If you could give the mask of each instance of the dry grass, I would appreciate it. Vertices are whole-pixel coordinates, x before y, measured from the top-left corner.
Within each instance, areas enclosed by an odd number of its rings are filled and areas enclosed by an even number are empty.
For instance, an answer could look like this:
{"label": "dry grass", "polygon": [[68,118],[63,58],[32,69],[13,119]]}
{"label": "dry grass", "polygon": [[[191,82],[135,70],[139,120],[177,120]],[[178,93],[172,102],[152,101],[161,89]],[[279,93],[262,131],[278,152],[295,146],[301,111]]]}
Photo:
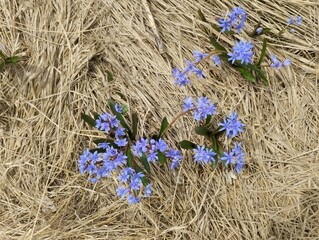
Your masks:
{"label": "dry grass", "polygon": [[[112,0],[36,1],[0,0],[1,41],[8,54],[26,54],[27,61],[2,73],[0,83],[0,239],[302,239],[317,239],[319,235],[319,96],[318,77],[319,71],[318,12],[318,0],[237,1],[219,0],[169,0],[151,1],[150,9],[164,47],[154,35],[154,29],[146,12],[144,1]],[[247,168],[232,185],[226,180],[225,171],[201,169],[193,164],[190,158],[185,159],[179,171],[173,173],[165,169],[156,168],[152,176],[155,192],[153,197],[136,206],[129,206],[115,196],[116,181],[107,179],[96,185],[91,184],[77,172],[77,160],[82,150],[89,145],[98,133],[85,125],[80,118],[80,112],[105,111],[107,98],[112,97],[129,105],[130,110],[138,111],[141,124],[139,136],[154,131],[163,115],[171,119],[180,109],[181,100],[188,95],[206,94],[216,102],[222,115],[236,109],[247,126],[243,139],[247,156]],[[292,67],[278,71],[267,71],[271,86],[249,85],[235,72],[227,67],[217,69],[204,81],[194,81],[194,88],[179,89],[172,84],[171,66],[182,66],[184,59],[190,57],[193,49],[209,51],[211,47],[199,27],[195,11],[200,7],[212,23],[234,5],[242,5],[249,13],[248,29],[261,18],[267,26],[282,26],[291,15],[303,15],[305,24],[293,34],[286,33],[279,43],[270,46],[270,50],[282,58],[289,57],[294,61]],[[192,136],[193,121],[186,118],[176,124],[176,130],[168,137],[171,144]],[[106,70],[111,70],[115,77],[114,83],[107,83]],[[231,42],[221,34],[220,39]]]}

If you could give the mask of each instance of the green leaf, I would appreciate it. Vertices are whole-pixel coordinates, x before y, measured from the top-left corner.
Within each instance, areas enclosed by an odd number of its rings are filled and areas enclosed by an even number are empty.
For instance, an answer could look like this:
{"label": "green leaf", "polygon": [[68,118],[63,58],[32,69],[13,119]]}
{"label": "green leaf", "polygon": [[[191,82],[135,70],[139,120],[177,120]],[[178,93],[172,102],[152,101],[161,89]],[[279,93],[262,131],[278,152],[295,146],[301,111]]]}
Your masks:
{"label": "green leaf", "polygon": [[261,67],[256,67],[258,66],[252,64],[248,64],[247,66],[246,64],[246,67],[252,69],[263,81],[267,86],[268,84],[268,78],[267,80],[265,73],[259,68]]}
{"label": "green leaf", "polygon": [[122,112],[122,114],[125,114],[128,110],[128,109],[127,105],[123,104],[121,104]]}
{"label": "green leaf", "polygon": [[145,169],[149,174],[150,172],[150,166],[148,160],[147,162],[147,158],[145,154],[146,153],[143,153],[141,159],[141,161]]}
{"label": "green leaf", "polygon": [[222,46],[222,45],[218,43],[216,39],[212,36],[211,35],[210,40],[211,44],[215,47],[216,50],[221,50],[219,51],[227,52],[226,48]]}
{"label": "green leaf", "polygon": [[242,67],[236,67],[243,77],[248,81],[254,83],[256,83],[256,79],[255,78],[252,74],[253,73],[249,72],[246,68]]}
{"label": "green leaf", "polygon": [[132,140],[135,140],[137,134],[138,122],[138,117],[136,113],[133,113],[132,116]]}
{"label": "green leaf", "polygon": [[259,60],[257,64],[257,66],[260,66],[263,61],[264,58],[266,53],[267,45],[267,41],[266,37],[263,41],[263,46],[261,52],[261,54]]}
{"label": "green leaf", "polygon": [[165,154],[159,151],[157,151],[157,153],[158,159],[161,165],[164,165],[162,164],[166,163],[167,158]]}
{"label": "green leaf", "polygon": [[126,151],[127,161],[128,168],[129,167],[133,168],[132,167],[132,153],[130,147],[128,147]]}
{"label": "green leaf", "polygon": [[13,57],[9,57],[5,59],[6,63],[9,63],[7,64],[12,63],[14,63],[12,64],[17,63],[21,61],[20,57],[16,56],[11,56]]}
{"label": "green leaf", "polygon": [[196,144],[193,143],[187,140],[184,140],[179,143],[181,147],[181,148],[186,149],[192,149],[196,148]]}
{"label": "green leaf", "polygon": [[205,136],[209,136],[211,133],[206,127],[200,126],[195,128],[195,132],[199,135]]}
{"label": "green leaf", "polygon": [[113,75],[110,71],[107,70],[106,72],[107,74],[107,78],[108,82],[112,82],[114,80]]}
{"label": "green leaf", "polygon": [[209,125],[210,121],[211,123],[212,115],[208,115],[205,121],[205,126]]}
{"label": "green leaf", "polygon": [[81,116],[83,120],[91,126],[94,127],[96,126],[96,120],[89,116],[84,113],[81,113]]}
{"label": "green leaf", "polygon": [[115,104],[114,100],[110,99],[108,101],[109,108],[110,107],[112,112],[120,122],[120,123],[127,131],[130,138],[131,140],[132,138],[132,132],[125,120],[123,116],[121,115],[123,114],[118,113],[115,108]]}
{"label": "green leaf", "polygon": [[106,149],[100,148],[96,148],[88,150],[92,153],[96,152],[97,151],[99,153],[105,153],[106,151]]}
{"label": "green leaf", "polygon": [[157,139],[161,138],[162,135],[167,128],[169,124],[167,119],[165,116],[162,121],[159,133]]}
{"label": "green leaf", "polygon": [[93,117],[94,115],[95,120],[99,119],[100,115],[96,112],[93,112]]}

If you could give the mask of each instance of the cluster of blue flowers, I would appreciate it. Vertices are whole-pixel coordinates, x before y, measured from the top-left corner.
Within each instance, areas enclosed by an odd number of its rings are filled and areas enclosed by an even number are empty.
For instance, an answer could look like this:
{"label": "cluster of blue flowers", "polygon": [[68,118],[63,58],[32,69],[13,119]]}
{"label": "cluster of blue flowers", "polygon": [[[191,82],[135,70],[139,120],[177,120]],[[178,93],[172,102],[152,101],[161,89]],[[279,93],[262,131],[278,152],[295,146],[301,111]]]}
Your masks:
{"label": "cluster of blue flowers", "polygon": [[196,121],[200,121],[206,119],[208,115],[212,115],[216,114],[216,109],[215,105],[211,100],[206,97],[198,97],[197,102],[195,103],[193,98],[189,97],[188,97],[184,99],[183,110],[185,112],[191,110],[193,110],[193,116]]}
{"label": "cluster of blue flowers", "polygon": [[239,34],[243,28],[247,17],[246,13],[244,9],[240,7],[235,7],[237,8],[233,8],[232,12],[228,14],[226,19],[219,18],[221,19],[217,20],[219,21],[219,25],[222,29],[221,32],[230,31],[232,27],[235,27]]}
{"label": "cluster of blue flowers", "polygon": [[[181,71],[177,68],[173,68],[172,72],[173,76],[175,79],[175,84],[181,87],[181,86],[185,86],[190,84],[191,82],[189,79],[189,75],[193,73],[200,79],[204,78],[205,76],[202,70],[196,67],[197,63],[209,57],[209,54],[203,53],[199,51],[195,50],[193,56],[195,59],[193,62],[188,60],[186,62],[186,67],[181,70]],[[221,61],[219,57],[220,56],[214,55],[210,58],[215,66],[221,65]]]}
{"label": "cluster of blue flowers", "polygon": [[140,140],[136,141],[135,145],[132,146],[133,152],[134,155],[137,156],[142,157],[144,153],[146,157],[148,162],[152,162],[155,163],[158,161],[158,156],[159,152],[163,153],[166,157],[171,159],[172,160],[171,167],[170,167],[172,170],[178,167],[183,157],[180,151],[178,150],[170,149],[169,150],[168,145],[163,139],[155,140],[153,139],[149,140],[145,138],[141,138]]}
{"label": "cluster of blue flowers", "polygon": [[294,25],[293,24],[301,26],[302,24],[302,16],[300,16],[294,17],[292,15],[288,21],[289,26],[290,25]]}
{"label": "cluster of blue flowers", "polygon": [[253,50],[252,52],[253,46],[252,44],[253,43],[242,40],[238,41],[240,42],[236,42],[235,46],[233,48],[233,52],[228,53],[229,58],[228,60],[232,62],[233,65],[236,60],[241,61],[242,64],[247,64],[252,62]]}
{"label": "cluster of blue flowers", "polygon": [[225,130],[226,132],[226,136],[230,138],[233,138],[237,136],[241,132],[243,132],[243,129],[245,125],[238,120],[238,116],[237,113],[231,113],[227,118],[222,121],[224,122],[219,123],[218,126],[220,126],[220,130]]}
{"label": "cluster of blue flowers", "polygon": [[284,66],[285,67],[289,66],[291,64],[291,60],[290,59],[286,59],[282,62],[279,61],[275,55],[272,55],[271,57],[271,61],[272,61],[270,66],[273,68],[278,69],[279,69]]}
{"label": "cluster of blue flowers", "polygon": [[[88,174],[91,182],[95,183],[104,177],[111,177],[111,174],[119,174],[117,178],[120,183],[118,188],[116,191],[118,196],[123,199],[126,198],[129,204],[139,203],[142,197],[149,197],[152,192],[152,184],[145,185],[144,187],[142,179],[145,177],[143,172],[137,172],[132,168],[127,166],[127,157],[125,153],[128,147],[129,147],[125,129],[120,125],[120,121],[116,117],[116,116],[109,113],[101,114],[96,121],[96,128],[108,134],[113,141],[98,143],[98,149],[101,150],[92,152],[88,149],[84,150],[78,162],[79,170],[81,174]],[[183,157],[180,151],[168,147],[168,144],[161,138],[157,140],[142,138],[132,145],[133,154],[138,157],[142,157],[144,153],[148,162],[157,162],[159,153],[165,154],[166,158],[171,160],[171,168],[172,170],[178,167]],[[115,104],[115,110],[121,114],[123,110],[119,104]]]}
{"label": "cluster of blue flowers", "polygon": [[[209,116],[215,115],[217,113],[216,108],[214,103],[206,97],[198,97],[197,101],[196,103],[192,97],[185,98],[184,103],[182,107],[184,112],[193,112],[193,116],[196,121],[200,121],[205,119]],[[220,132],[225,131],[227,137],[230,138],[238,137],[239,133],[243,132],[245,125],[239,120],[236,112],[229,114],[228,117],[218,124],[219,128],[218,131]],[[220,159],[225,162],[225,165],[234,164],[236,173],[240,173],[245,164],[244,159],[244,154],[241,147],[242,143],[234,143],[235,146],[230,153],[224,152]],[[197,145],[195,149],[193,149],[194,155],[194,162],[202,164],[209,164],[216,161],[217,153],[210,148],[204,145],[203,146]]]}

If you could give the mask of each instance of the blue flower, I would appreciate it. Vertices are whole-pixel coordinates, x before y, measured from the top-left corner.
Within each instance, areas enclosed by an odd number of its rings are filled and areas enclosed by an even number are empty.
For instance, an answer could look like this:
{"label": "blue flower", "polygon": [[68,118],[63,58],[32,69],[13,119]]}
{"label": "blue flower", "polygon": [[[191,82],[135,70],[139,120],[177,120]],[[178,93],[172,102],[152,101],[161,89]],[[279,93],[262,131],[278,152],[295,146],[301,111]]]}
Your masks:
{"label": "blue flower", "polygon": [[98,143],[98,148],[102,148],[105,149],[109,147],[109,143]]}
{"label": "blue flower", "polygon": [[124,136],[125,134],[125,129],[121,127],[118,127],[115,131],[115,137],[117,138],[121,136]]}
{"label": "blue flower", "polygon": [[288,21],[289,26],[290,25],[294,23],[294,18],[292,17],[291,16],[289,20]]}
{"label": "blue flower", "polygon": [[245,125],[238,120],[238,118],[237,113],[232,113],[225,119],[224,119],[222,123],[218,123],[218,126],[222,127],[220,129],[221,131],[225,130],[226,132],[226,136],[230,138],[236,137],[240,132],[243,132],[243,129]]}
{"label": "blue flower", "polygon": [[259,34],[264,30],[262,29],[264,28],[260,27],[256,29],[256,33]]}
{"label": "blue flower", "polygon": [[156,151],[152,151],[148,154],[147,159],[147,161],[150,162],[154,162],[154,163],[158,160],[158,156]]}
{"label": "blue flower", "polygon": [[120,152],[115,159],[114,162],[116,168],[123,165],[126,165],[126,162],[127,156],[122,153],[124,152]]}
{"label": "blue flower", "polygon": [[175,84],[181,87],[190,84],[190,79],[189,81],[188,76],[186,76],[185,72],[180,72],[178,68],[174,68],[172,72],[173,76],[175,79]]}
{"label": "blue flower", "polygon": [[285,59],[283,63],[283,67],[284,65],[285,67],[290,65],[291,64],[291,60],[289,59]]}
{"label": "blue flower", "polygon": [[159,151],[164,153],[167,149],[168,148],[168,144],[161,138],[156,142],[155,143],[155,144],[157,148]]}
{"label": "blue flower", "polygon": [[238,42],[237,41],[233,48],[233,52],[228,53],[229,59],[232,63],[233,65],[237,59],[238,60],[241,61],[242,64],[247,64],[252,62],[253,50],[252,52],[253,46],[251,42],[244,41],[242,40]]}
{"label": "blue flower", "polygon": [[297,16],[297,17],[295,21],[296,25],[302,25],[302,16]]}
{"label": "blue flower", "polygon": [[126,167],[128,168],[123,168],[125,169],[121,170],[119,177],[118,175],[118,178],[121,182],[126,183],[127,181],[134,172],[135,172],[134,169],[133,169],[129,167]]}
{"label": "blue flower", "polygon": [[213,152],[212,149],[206,149],[206,147],[205,146],[201,146],[197,145],[197,149],[193,149],[194,153],[194,162],[197,163],[206,164],[215,161],[214,156],[216,156],[216,153]]}
{"label": "blue flower", "polygon": [[120,199],[124,199],[127,194],[129,193],[129,189],[128,188],[124,188],[124,187],[120,185],[116,191],[118,196],[122,198]]}
{"label": "blue flower", "polygon": [[282,67],[282,63],[277,59],[275,55],[272,55],[271,58],[272,62],[270,66],[273,68],[280,69]]}
{"label": "blue flower", "polygon": [[128,143],[127,139],[125,138],[121,139],[115,138],[117,139],[113,142],[118,146],[121,147],[125,147]]}
{"label": "blue flower", "polygon": [[145,188],[144,193],[144,197],[150,197],[152,193],[152,184],[148,184]]}
{"label": "blue flower", "polygon": [[138,197],[136,197],[132,194],[130,194],[127,199],[127,200],[129,204],[133,205],[140,202],[140,198]]}
{"label": "blue flower", "polygon": [[133,151],[134,155],[142,157],[142,154],[147,152],[147,148],[149,143],[148,144],[148,139],[141,138],[140,140],[135,143],[136,144],[132,146]]}
{"label": "blue flower", "polygon": [[226,161],[225,164],[226,166],[230,164],[230,163],[235,164],[236,164],[232,151],[231,153],[224,152],[223,154],[225,155],[222,157],[221,156],[221,160]]}
{"label": "blue flower", "polygon": [[238,8],[233,8],[232,12],[228,14],[228,18],[226,19],[218,19],[219,25],[222,29],[221,32],[230,31],[231,29],[234,25],[239,34],[244,27],[244,23],[245,23],[247,16],[245,15],[247,15],[244,9],[240,7],[236,7]]}
{"label": "blue flower", "polygon": [[208,115],[212,115],[216,114],[216,108],[214,104],[206,97],[198,97],[196,105],[196,109],[194,111],[193,116],[196,121],[199,121],[207,118]]}
{"label": "blue flower", "polygon": [[194,101],[192,97],[188,97],[186,98],[185,98],[183,106],[183,111],[185,112],[193,108],[194,106]]}
{"label": "blue flower", "polygon": [[214,55],[213,54],[212,59],[214,66],[220,66],[222,63],[220,57],[218,55]]}
{"label": "blue flower", "polygon": [[120,104],[116,103],[114,107],[115,107],[115,109],[118,113],[122,113],[123,111],[123,110]]}
{"label": "blue flower", "polygon": [[182,156],[180,151],[178,150],[171,149],[165,153],[167,157],[172,159],[171,167],[170,165],[171,170],[174,170],[176,168],[180,165],[180,161],[182,160],[183,156]]}
{"label": "blue flower", "polygon": [[208,56],[208,54],[204,53],[199,52],[201,51],[195,50],[193,52],[193,56],[195,59],[195,61],[196,63],[200,61],[204,58]]}

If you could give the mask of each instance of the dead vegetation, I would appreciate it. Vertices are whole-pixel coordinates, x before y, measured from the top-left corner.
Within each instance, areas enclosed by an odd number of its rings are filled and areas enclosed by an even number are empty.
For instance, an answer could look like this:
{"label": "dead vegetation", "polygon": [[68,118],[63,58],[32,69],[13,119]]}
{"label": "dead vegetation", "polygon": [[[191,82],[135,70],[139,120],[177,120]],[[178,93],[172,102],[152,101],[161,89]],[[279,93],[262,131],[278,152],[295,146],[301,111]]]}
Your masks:
{"label": "dead vegetation", "polygon": [[[143,1],[111,0],[38,1],[0,0],[1,43],[7,54],[25,55],[28,60],[1,73],[0,90],[0,239],[286,239],[317,238],[319,234],[319,115],[318,4],[318,0],[242,1],[212,0],[208,1],[176,0]],[[169,120],[180,110],[180,104],[186,95],[196,96],[205,94],[216,102],[220,112],[224,114],[236,109],[247,126],[243,139],[247,158],[247,168],[231,185],[222,171],[196,167],[190,158],[185,159],[179,171],[173,173],[166,168],[155,168],[152,178],[155,191],[151,198],[136,206],[129,206],[115,196],[115,180],[107,179],[96,185],[91,184],[77,172],[77,159],[84,148],[92,144],[92,139],[99,134],[84,124],[79,116],[81,112],[106,111],[107,99],[111,97],[129,106],[129,110],[139,112],[140,136],[155,131],[161,118],[167,116]],[[286,34],[268,49],[282,59],[288,57],[292,59],[292,67],[278,71],[269,70],[267,74],[270,80],[270,86],[248,84],[234,71],[225,66],[214,70],[205,81],[194,81],[193,88],[179,89],[173,85],[171,70],[173,66],[182,66],[185,59],[190,57],[194,49],[209,51],[211,47],[205,35],[200,29],[196,11],[200,8],[211,22],[238,4],[247,10],[249,18],[246,27],[251,28],[260,19],[269,27],[283,27],[290,15],[303,15],[303,26],[293,34]],[[186,118],[178,123],[167,139],[173,144],[192,135],[193,122]],[[230,39],[212,29],[212,34],[229,43]],[[113,72],[115,79],[111,84],[107,80],[106,70]]]}

